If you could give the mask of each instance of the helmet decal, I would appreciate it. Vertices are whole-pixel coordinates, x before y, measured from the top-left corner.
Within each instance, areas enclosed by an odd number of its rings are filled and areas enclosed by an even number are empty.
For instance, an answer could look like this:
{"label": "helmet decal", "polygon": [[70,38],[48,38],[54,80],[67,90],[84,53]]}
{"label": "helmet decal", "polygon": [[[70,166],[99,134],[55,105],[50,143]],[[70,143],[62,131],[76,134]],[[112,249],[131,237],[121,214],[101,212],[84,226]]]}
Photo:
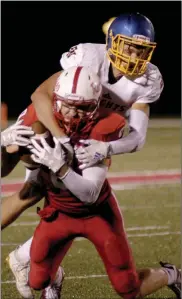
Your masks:
{"label": "helmet decal", "polygon": [[77,67],[76,71],[74,76],[72,89],[72,93],[76,93],[77,86],[79,77],[81,70],[83,67]]}

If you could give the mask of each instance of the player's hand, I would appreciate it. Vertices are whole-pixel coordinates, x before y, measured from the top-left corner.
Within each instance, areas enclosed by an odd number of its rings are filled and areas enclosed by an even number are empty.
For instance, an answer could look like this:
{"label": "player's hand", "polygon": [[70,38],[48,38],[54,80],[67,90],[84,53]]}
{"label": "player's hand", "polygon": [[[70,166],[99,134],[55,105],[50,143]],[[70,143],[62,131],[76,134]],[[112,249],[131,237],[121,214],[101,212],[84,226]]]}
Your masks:
{"label": "player's hand", "polygon": [[35,134],[31,127],[21,125],[22,121],[22,119],[11,126],[6,129],[2,132],[1,133],[1,146],[5,146],[4,147],[11,145],[26,146],[31,142],[29,137]]}
{"label": "player's hand", "polygon": [[110,143],[89,139],[91,140],[80,140],[79,142],[84,145],[83,146],[75,147],[75,153],[78,160],[80,164],[79,167],[80,169],[84,169],[99,163],[105,158],[108,156],[109,144]]}
{"label": "player's hand", "polygon": [[53,138],[55,145],[55,147],[54,148],[50,147],[43,137],[40,140],[40,145],[36,140],[32,139],[31,141],[32,141],[33,148],[32,148],[29,150],[33,153],[31,156],[32,160],[33,160],[38,163],[42,164],[46,166],[50,169],[55,173],[66,163],[66,154],[63,148],[58,140],[54,137]]}
{"label": "player's hand", "polygon": [[70,165],[72,163],[74,152],[74,150],[71,144],[70,143],[70,138],[68,137],[60,137],[56,139],[61,143],[61,146],[62,144],[64,149],[65,147],[67,154],[67,159]]}

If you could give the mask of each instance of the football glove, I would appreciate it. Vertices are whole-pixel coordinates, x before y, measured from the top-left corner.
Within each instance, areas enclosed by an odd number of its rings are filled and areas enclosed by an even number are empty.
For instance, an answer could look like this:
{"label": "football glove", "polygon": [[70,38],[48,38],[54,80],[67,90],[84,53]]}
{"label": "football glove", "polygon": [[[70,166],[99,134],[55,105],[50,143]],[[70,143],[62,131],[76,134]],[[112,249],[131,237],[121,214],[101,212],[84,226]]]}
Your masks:
{"label": "football glove", "polygon": [[32,145],[34,147],[29,150],[32,152],[31,158],[36,162],[42,164],[46,166],[55,173],[66,163],[66,154],[62,146],[58,140],[54,137],[53,138],[55,145],[55,147],[54,148],[50,147],[48,143],[46,142],[44,138],[41,138],[40,141],[41,144],[39,144],[36,140],[32,139]]}
{"label": "football glove", "polygon": [[5,146],[4,147],[14,144],[20,146],[27,146],[31,142],[29,137],[35,134],[31,127],[30,127],[22,125],[21,126],[22,120],[17,122],[3,131],[2,133],[1,131],[1,146]]}
{"label": "football glove", "polygon": [[90,139],[91,140],[80,140],[80,143],[84,145],[83,146],[77,147],[75,147],[75,153],[77,158],[80,165],[79,166],[80,169],[84,169],[88,167],[92,166],[99,163],[100,162],[105,158],[108,157],[109,149],[109,143],[107,142],[98,141]]}

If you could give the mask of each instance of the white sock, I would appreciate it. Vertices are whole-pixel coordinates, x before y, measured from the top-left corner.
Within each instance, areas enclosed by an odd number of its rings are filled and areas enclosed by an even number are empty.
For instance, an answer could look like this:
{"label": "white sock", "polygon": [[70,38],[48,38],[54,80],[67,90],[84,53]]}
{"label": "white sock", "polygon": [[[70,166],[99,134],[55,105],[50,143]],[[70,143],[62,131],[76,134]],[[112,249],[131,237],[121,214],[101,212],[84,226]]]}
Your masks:
{"label": "white sock", "polygon": [[18,261],[24,264],[29,263],[30,259],[30,249],[33,237],[31,238],[26,242],[22,245],[16,249],[16,257]]}
{"label": "white sock", "polygon": [[168,277],[168,285],[170,285],[178,282],[179,278],[177,277],[180,276],[176,268],[174,267],[163,267],[162,269],[164,270]]}

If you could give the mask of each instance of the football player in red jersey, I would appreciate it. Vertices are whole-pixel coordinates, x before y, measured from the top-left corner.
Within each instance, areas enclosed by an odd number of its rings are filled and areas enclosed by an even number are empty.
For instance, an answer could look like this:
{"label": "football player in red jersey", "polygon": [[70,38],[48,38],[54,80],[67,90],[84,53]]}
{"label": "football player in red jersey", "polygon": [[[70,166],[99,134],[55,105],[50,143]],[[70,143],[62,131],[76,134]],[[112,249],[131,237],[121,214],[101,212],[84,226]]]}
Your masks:
{"label": "football player in red jersey", "polygon": [[[123,220],[115,199],[111,192],[109,184],[105,179],[109,161],[97,166],[83,170],[81,177],[77,164],[71,167],[68,163],[64,151],[59,142],[55,140],[55,148],[50,147],[43,138],[40,144],[33,140],[33,157],[36,162],[46,165],[52,172],[42,170],[41,178],[43,179],[44,187],[46,191],[47,203],[46,207],[39,213],[42,219],[35,233],[31,249],[31,258],[30,285],[35,289],[41,289],[48,285],[54,279],[55,273],[61,261],[70,245],[73,238],[79,235],[89,238],[95,245],[104,262],[107,272],[114,287],[119,294],[125,298],[135,298],[139,293],[143,296],[152,292],[169,283],[169,274],[166,268],[158,269],[148,269],[139,271],[139,278],[136,272],[132,259],[131,252],[127,240],[123,225]],[[55,108],[58,117],[68,135],[71,134],[70,140],[77,152],[80,148],[77,143],[80,137],[84,139],[89,136],[98,140],[112,140],[117,137],[116,132],[120,133],[123,128],[123,119],[113,114],[108,115],[108,118],[102,119],[95,122],[94,117],[97,113],[97,103],[93,101],[85,100],[79,95],[74,95],[67,92],[66,98],[61,86],[66,86],[66,82],[55,88]],[[74,82],[79,79],[78,73],[81,74],[83,68],[77,68],[71,81],[73,90]],[[171,284],[177,279],[178,272],[174,269],[170,269],[170,280]],[[59,77],[66,80],[69,76],[68,70]],[[95,97],[99,92],[98,85],[94,85]],[[139,279],[140,275],[145,278],[139,290],[140,283]],[[40,240],[44,240],[44,245],[38,251]],[[41,271],[41,275],[35,278],[34,271]],[[50,247],[53,252],[52,256],[47,257],[48,251],[50,254]],[[106,127],[109,120],[112,126]],[[44,291],[43,298],[48,298]],[[59,115],[60,107],[63,112]],[[75,157],[73,162],[77,163]]]}

